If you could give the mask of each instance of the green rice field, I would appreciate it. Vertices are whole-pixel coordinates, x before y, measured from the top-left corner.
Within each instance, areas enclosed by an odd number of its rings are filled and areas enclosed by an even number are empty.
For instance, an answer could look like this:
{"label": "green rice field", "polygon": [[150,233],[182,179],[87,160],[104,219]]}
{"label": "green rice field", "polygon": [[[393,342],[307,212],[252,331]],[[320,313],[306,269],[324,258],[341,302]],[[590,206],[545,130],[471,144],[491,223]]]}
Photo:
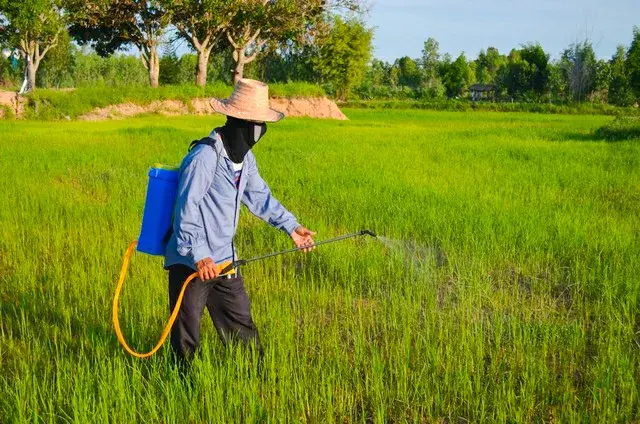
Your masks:
{"label": "green rice field", "polygon": [[[290,119],[272,125],[255,150],[261,172],[275,194],[320,240],[367,228],[383,236],[378,240],[365,237],[324,246],[307,255],[296,253],[249,265],[244,270],[255,319],[266,350],[262,368],[257,368],[249,351],[237,346],[223,347],[205,313],[202,347],[188,374],[182,376],[172,363],[168,343],[150,360],[133,359],[119,346],[111,322],[111,301],[125,248],[138,234],[150,164],[178,164],[190,143],[223,122],[223,117],[147,117],[105,122],[0,121],[0,423],[126,423],[275,422],[347,423],[640,422],[640,143],[632,141],[606,142],[593,134],[613,117],[501,113],[346,109],[349,121]],[[161,258],[136,254],[121,301],[121,325],[130,344],[140,351],[152,349],[168,317],[167,278]],[[242,258],[291,247],[291,239],[244,211],[236,239]]]}

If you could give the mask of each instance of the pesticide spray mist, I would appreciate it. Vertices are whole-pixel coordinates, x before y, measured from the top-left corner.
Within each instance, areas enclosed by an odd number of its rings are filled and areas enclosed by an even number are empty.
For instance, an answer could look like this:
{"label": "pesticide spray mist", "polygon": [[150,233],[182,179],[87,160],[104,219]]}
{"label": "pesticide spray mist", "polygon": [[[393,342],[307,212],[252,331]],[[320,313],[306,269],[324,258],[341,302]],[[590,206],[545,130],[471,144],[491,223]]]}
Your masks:
{"label": "pesticide spray mist", "polygon": [[445,251],[441,248],[437,242],[432,245],[425,245],[413,240],[403,240],[393,239],[378,235],[376,238],[383,243],[386,248],[395,254],[401,255],[405,261],[414,266],[426,266],[434,263],[438,267],[444,266],[449,262]]}

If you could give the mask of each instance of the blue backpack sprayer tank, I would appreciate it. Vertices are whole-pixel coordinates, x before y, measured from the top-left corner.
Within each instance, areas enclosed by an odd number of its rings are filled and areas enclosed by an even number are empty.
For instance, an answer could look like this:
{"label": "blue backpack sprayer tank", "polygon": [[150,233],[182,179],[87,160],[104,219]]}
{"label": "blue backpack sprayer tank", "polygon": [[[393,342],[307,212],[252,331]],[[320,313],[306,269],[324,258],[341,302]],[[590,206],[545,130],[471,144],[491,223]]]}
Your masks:
{"label": "blue backpack sprayer tank", "polygon": [[[158,342],[152,350],[146,353],[140,353],[133,350],[127,343],[121,331],[118,313],[120,296],[132,254],[135,249],[146,254],[163,256],[172,230],[173,216],[173,211],[176,199],[180,175],[179,167],[156,164],[149,171],[149,179],[140,234],[138,239],[131,242],[126,250],[118,282],[115,291],[112,307],[112,316],[114,328],[119,341],[126,351],[133,356],[140,358],[150,357],[158,351],[168,336],[179,312],[186,288],[198,275],[197,271],[190,275],[184,283],[177,300],[176,304],[162,333]],[[226,262],[218,265],[220,275],[230,273],[240,266],[271,257],[300,250],[306,247],[303,246],[247,259],[242,259],[231,262]],[[363,230],[356,233],[345,235],[315,243],[314,246],[330,243],[354,237],[365,235],[376,236],[372,231]],[[215,279],[210,281],[215,284]]]}

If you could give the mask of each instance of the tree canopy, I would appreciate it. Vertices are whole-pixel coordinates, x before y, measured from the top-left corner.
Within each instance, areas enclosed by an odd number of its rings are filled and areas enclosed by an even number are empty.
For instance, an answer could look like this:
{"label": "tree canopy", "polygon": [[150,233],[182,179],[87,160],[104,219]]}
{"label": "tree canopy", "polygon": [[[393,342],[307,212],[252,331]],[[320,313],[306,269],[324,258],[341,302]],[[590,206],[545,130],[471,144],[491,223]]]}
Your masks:
{"label": "tree canopy", "polygon": [[61,0],[32,0],[26,1],[0,0],[0,25],[2,32],[0,36],[3,42],[9,45],[18,47],[27,61],[28,82],[31,89],[35,87],[37,71],[42,60],[51,49],[56,46],[61,34],[66,30],[68,17],[64,9],[65,3]]}
{"label": "tree canopy", "polygon": [[152,87],[158,87],[159,67],[159,54],[158,49],[170,19],[166,9],[159,0],[75,0],[71,9],[74,16],[74,21],[70,28],[70,33],[79,44],[90,44],[98,54],[105,56],[109,55],[120,49],[133,45],[139,49],[143,62],[149,73],[149,80]]}

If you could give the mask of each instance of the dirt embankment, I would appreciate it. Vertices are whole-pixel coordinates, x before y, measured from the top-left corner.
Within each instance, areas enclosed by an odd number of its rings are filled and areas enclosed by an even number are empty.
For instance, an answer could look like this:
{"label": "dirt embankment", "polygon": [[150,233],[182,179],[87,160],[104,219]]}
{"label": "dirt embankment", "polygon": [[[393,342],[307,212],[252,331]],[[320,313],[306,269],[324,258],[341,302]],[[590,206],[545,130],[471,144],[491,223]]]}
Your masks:
{"label": "dirt embankment", "polygon": [[[130,103],[112,105],[102,108],[97,108],[90,112],[79,117],[82,120],[95,121],[111,119],[121,119],[147,113],[161,114],[167,116],[173,116],[187,114],[206,115],[215,113],[210,105],[210,98],[197,98],[191,100],[189,104],[176,100],[155,101],[146,105],[141,105]],[[334,102],[324,96],[320,98],[271,98],[271,107],[291,117],[305,117],[346,120],[345,116]]]}
{"label": "dirt embankment", "polygon": [[[96,121],[114,119],[122,119],[143,114],[160,114],[166,116],[173,116],[189,114],[200,115],[207,115],[215,113],[211,107],[209,98],[194,98],[188,103],[178,100],[172,100],[154,101],[145,105],[141,105],[133,103],[125,103],[97,108],[77,118],[81,120]],[[271,107],[290,117],[305,117],[344,120],[348,119],[333,101],[325,97],[310,97],[308,98],[271,98]],[[0,111],[0,118],[5,118],[5,108],[10,110],[10,113],[17,117],[22,117],[28,100],[14,92],[0,90]]]}
{"label": "dirt embankment", "polygon": [[13,116],[20,116],[23,114],[26,101],[23,97],[12,91],[0,91],[0,118],[4,118],[6,113],[7,108]]}

